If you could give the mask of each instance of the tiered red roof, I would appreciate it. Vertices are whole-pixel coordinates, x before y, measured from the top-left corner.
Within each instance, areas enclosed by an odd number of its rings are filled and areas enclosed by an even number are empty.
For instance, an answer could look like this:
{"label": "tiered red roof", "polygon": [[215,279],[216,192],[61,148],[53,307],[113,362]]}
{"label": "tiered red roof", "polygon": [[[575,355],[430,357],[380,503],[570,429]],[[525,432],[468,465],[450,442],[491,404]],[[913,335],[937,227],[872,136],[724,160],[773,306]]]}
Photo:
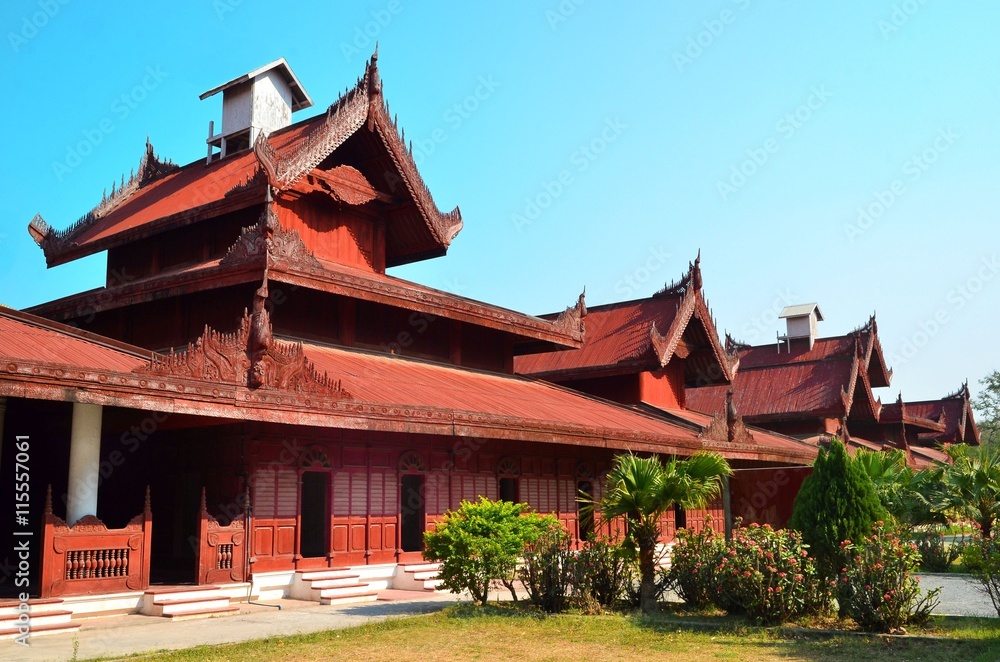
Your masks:
{"label": "tiered red roof", "polygon": [[[820,417],[877,421],[882,402],[872,394],[872,387],[887,386],[892,372],[887,370],[877,334],[877,326],[873,316],[865,326],[846,336],[817,339],[811,348],[804,342],[782,345],[748,346],[727,338],[727,348],[738,356],[738,369],[733,383],[734,401],[741,414],[749,421],[759,423],[777,420],[810,419]],[[727,388],[720,385],[689,389],[686,395],[689,408],[706,412],[718,412],[724,407]]]}
{"label": "tiered red roof", "polygon": [[[178,295],[259,281],[265,269],[274,281],[430,314],[511,333],[514,354],[580,346],[582,303],[556,318],[545,320],[386,276],[384,268],[444,254],[463,224],[459,209],[441,212],[418,172],[410,149],[383,99],[376,52],[355,87],[345,93],[323,114],[259,137],[253,149],[206,163],[203,159],[181,167],[157,157],[148,142],[137,172],[103,199],[101,203],[65,231],[56,231],[37,215],[28,229],[43,250],[49,267],[105,250],[111,250],[237,211],[266,205],[267,210],[257,225],[248,227],[224,257],[189,261],[166,268],[152,276],[127,279],[101,288],[31,308],[33,313],[70,322],[81,309],[96,313]],[[385,256],[365,255],[367,270],[312,254],[295,231],[285,232],[271,207],[290,203],[306,195],[333,205],[372,206],[384,218]],[[274,258],[270,249],[274,240],[295,259]],[[267,251],[258,246],[267,241]]]}
{"label": "tiered red roof", "polygon": [[699,256],[679,282],[671,284],[649,298],[591,307],[586,310],[585,341],[579,350],[542,353],[516,357],[515,372],[554,381],[610,376],[664,368],[675,355],[685,360],[685,381],[692,384],[728,383],[733,371],[735,359],[721,346],[709,308],[703,296]]}

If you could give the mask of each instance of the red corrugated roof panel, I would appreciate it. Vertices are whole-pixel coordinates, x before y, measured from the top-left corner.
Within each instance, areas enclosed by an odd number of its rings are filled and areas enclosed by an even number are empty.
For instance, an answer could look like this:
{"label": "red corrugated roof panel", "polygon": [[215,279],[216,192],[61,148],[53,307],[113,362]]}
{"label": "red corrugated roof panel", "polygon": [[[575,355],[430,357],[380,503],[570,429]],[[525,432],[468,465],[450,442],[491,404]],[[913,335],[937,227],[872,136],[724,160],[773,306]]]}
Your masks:
{"label": "red corrugated roof panel", "polygon": [[[735,409],[744,417],[760,417],[785,415],[834,413],[842,410],[841,389],[849,385],[852,364],[847,361],[825,361],[823,362],[799,363],[754,370],[739,370],[733,384]],[[726,385],[688,389],[685,395],[688,408],[707,413],[721,412],[725,405],[726,393],[730,387]]]}
{"label": "red corrugated roof panel", "polygon": [[[195,161],[139,189],[126,201],[72,238],[74,243],[83,246],[159,219],[181,213],[224,198],[227,192],[253,174],[257,166],[257,159],[251,149],[238,154],[207,164],[202,160]],[[324,116],[320,115],[269,135],[272,145],[280,152],[304,136]]]}
{"label": "red corrugated roof panel", "polygon": [[584,346],[578,350],[550,352],[515,357],[515,371],[521,374],[537,374],[602,367],[643,365],[648,368],[659,367],[650,337],[651,324],[655,322],[660,333],[666,333],[678,312],[679,297],[663,297],[640,300],[589,308],[584,319],[585,331]]}
{"label": "red corrugated roof panel", "polygon": [[306,343],[305,353],[318,369],[343,382],[344,387],[357,400],[402,406],[440,408],[471,412],[481,412],[539,422],[591,427],[664,436],[682,442],[697,442],[697,433],[683,427],[537,380],[465,369],[407,358]]}
{"label": "red corrugated roof panel", "polygon": [[148,359],[139,354],[144,350],[126,351],[124,344],[88,338],[85,334],[28,314],[0,308],[0,361],[27,361],[63,365],[71,369],[96,369],[129,372],[147,363]]}

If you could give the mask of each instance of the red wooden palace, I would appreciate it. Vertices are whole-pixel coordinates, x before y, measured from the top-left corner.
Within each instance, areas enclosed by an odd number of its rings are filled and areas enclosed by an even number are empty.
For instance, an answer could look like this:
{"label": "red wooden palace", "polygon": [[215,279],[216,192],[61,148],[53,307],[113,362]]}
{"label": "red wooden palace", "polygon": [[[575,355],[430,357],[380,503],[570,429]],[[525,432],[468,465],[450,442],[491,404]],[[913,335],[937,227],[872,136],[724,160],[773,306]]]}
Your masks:
{"label": "red wooden palace", "polygon": [[[292,123],[291,114],[312,102],[283,59],[206,92],[224,94],[221,130],[210,127],[206,158],[181,167],[157,156],[149,143],[137,170],[75,224],[57,231],[37,215],[28,228],[50,267],[107,250],[107,285],[19,312],[0,308],[0,395],[5,397],[0,489],[12,502],[17,436],[31,439],[31,528],[35,533],[28,573],[32,595],[65,599],[75,612],[114,608],[161,615],[224,613],[233,597],[290,597],[328,602],[372,598],[381,587],[432,587],[433,569],[421,564],[422,533],[448,509],[479,495],[525,501],[538,510],[556,513],[577,540],[594,525],[578,515],[580,491],[597,495],[614,454],[627,450],[685,456],[707,447],[749,467],[808,465],[816,449],[793,439],[746,427],[736,415],[698,416],[685,406],[685,388],[701,382],[729,388],[735,357],[723,350],[700,292],[700,270],[694,264],[683,282],[635,311],[645,322],[618,347],[611,328],[632,309],[608,305],[588,312],[582,298],[557,316],[534,317],[387,276],[386,268],[443,255],[462,227],[461,213],[438,209],[385,103],[375,55],[356,84],[319,116]],[[587,367],[587,377],[554,384],[562,356]],[[542,379],[514,374],[515,360],[553,366]],[[634,356],[626,372],[602,369]],[[77,596],[107,597],[103,607]],[[9,575],[2,584],[8,594],[17,592]]]}
{"label": "red wooden palace", "polygon": [[948,461],[940,446],[955,443],[979,444],[979,434],[974,421],[967,385],[942,400],[904,403],[901,396],[895,403],[883,405],[872,389],[889,386],[892,374],[885,361],[874,316],[853,332],[842,336],[817,338],[816,327],[823,317],[817,304],[787,307],[781,314],[788,322],[788,332],[773,345],[749,346],[727,337],[726,348],[739,359],[731,388],[709,385],[687,391],[687,402],[692,409],[707,412],[724,411],[729,390],[733,402],[747,422],[817,444],[834,435],[846,441],[849,448],[903,449],[911,466],[922,467]]}

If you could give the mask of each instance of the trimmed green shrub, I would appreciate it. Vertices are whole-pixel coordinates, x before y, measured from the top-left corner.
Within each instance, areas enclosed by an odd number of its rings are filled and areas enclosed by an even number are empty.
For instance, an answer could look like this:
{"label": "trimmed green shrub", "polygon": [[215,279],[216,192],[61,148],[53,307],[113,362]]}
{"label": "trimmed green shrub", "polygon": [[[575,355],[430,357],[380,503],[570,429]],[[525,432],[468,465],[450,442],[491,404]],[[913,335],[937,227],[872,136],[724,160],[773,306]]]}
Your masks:
{"label": "trimmed green shrub", "polygon": [[499,582],[509,589],[515,603],[517,599],[514,583],[518,561],[527,544],[537,541],[547,531],[562,528],[558,520],[550,515],[541,515],[531,510],[528,505],[491,500],[481,497],[477,502],[462,501],[457,511],[448,511],[435,530],[424,533],[425,559],[442,562],[439,574],[443,585],[454,593],[469,592],[475,600],[483,605],[487,603],[489,590],[493,582]]}
{"label": "trimmed green shrub", "polygon": [[802,537],[816,561],[821,575],[827,578],[835,578],[844,563],[840,542],[849,539],[856,540],[868,535],[875,521],[884,521],[887,515],[878,498],[871,480],[858,464],[849,457],[843,444],[835,438],[828,449],[821,449],[814,463],[812,474],[806,478],[795,500],[789,525],[802,533]]}
{"label": "trimmed green shrub", "polygon": [[845,540],[842,545],[847,560],[841,574],[841,580],[844,585],[841,595],[843,611],[866,630],[881,632],[900,632],[904,624],[923,624],[937,604],[939,589],[931,590],[922,598],[918,580],[912,576],[920,561],[920,555],[914,542],[903,542],[895,532],[880,521],[872,527],[871,534],[856,542]]}

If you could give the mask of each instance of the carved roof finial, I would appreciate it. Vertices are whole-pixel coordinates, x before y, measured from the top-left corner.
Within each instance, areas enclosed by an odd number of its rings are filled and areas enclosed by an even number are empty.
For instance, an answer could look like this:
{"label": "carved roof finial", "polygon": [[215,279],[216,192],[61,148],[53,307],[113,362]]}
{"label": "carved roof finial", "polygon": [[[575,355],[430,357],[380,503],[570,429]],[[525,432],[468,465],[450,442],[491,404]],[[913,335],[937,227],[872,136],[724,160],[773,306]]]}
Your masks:
{"label": "carved roof finial", "polygon": [[206,493],[206,489],[203,485],[201,492],[200,508],[200,512],[202,515],[207,514],[207,504]]}
{"label": "carved roof finial", "polygon": [[553,327],[558,331],[574,336],[582,335],[584,331],[583,318],[586,314],[585,291],[579,296],[575,305],[567,308],[561,313],[552,322]]}
{"label": "carved roof finial", "polygon": [[689,265],[689,279],[695,290],[702,290],[702,277],[700,267],[700,247],[699,249],[694,263]]}
{"label": "carved roof finial", "polygon": [[733,398],[734,390],[731,388],[727,390],[726,401],[726,410],[728,439],[730,443],[735,441],[739,419],[738,413]]}
{"label": "carved roof finial", "polygon": [[51,484],[48,484],[47,487],[44,508],[44,515],[49,515],[53,514],[52,507],[52,489]]}
{"label": "carved roof finial", "polygon": [[151,517],[151,500],[150,487],[147,483],[145,494],[144,507],[144,513],[147,517]]}

